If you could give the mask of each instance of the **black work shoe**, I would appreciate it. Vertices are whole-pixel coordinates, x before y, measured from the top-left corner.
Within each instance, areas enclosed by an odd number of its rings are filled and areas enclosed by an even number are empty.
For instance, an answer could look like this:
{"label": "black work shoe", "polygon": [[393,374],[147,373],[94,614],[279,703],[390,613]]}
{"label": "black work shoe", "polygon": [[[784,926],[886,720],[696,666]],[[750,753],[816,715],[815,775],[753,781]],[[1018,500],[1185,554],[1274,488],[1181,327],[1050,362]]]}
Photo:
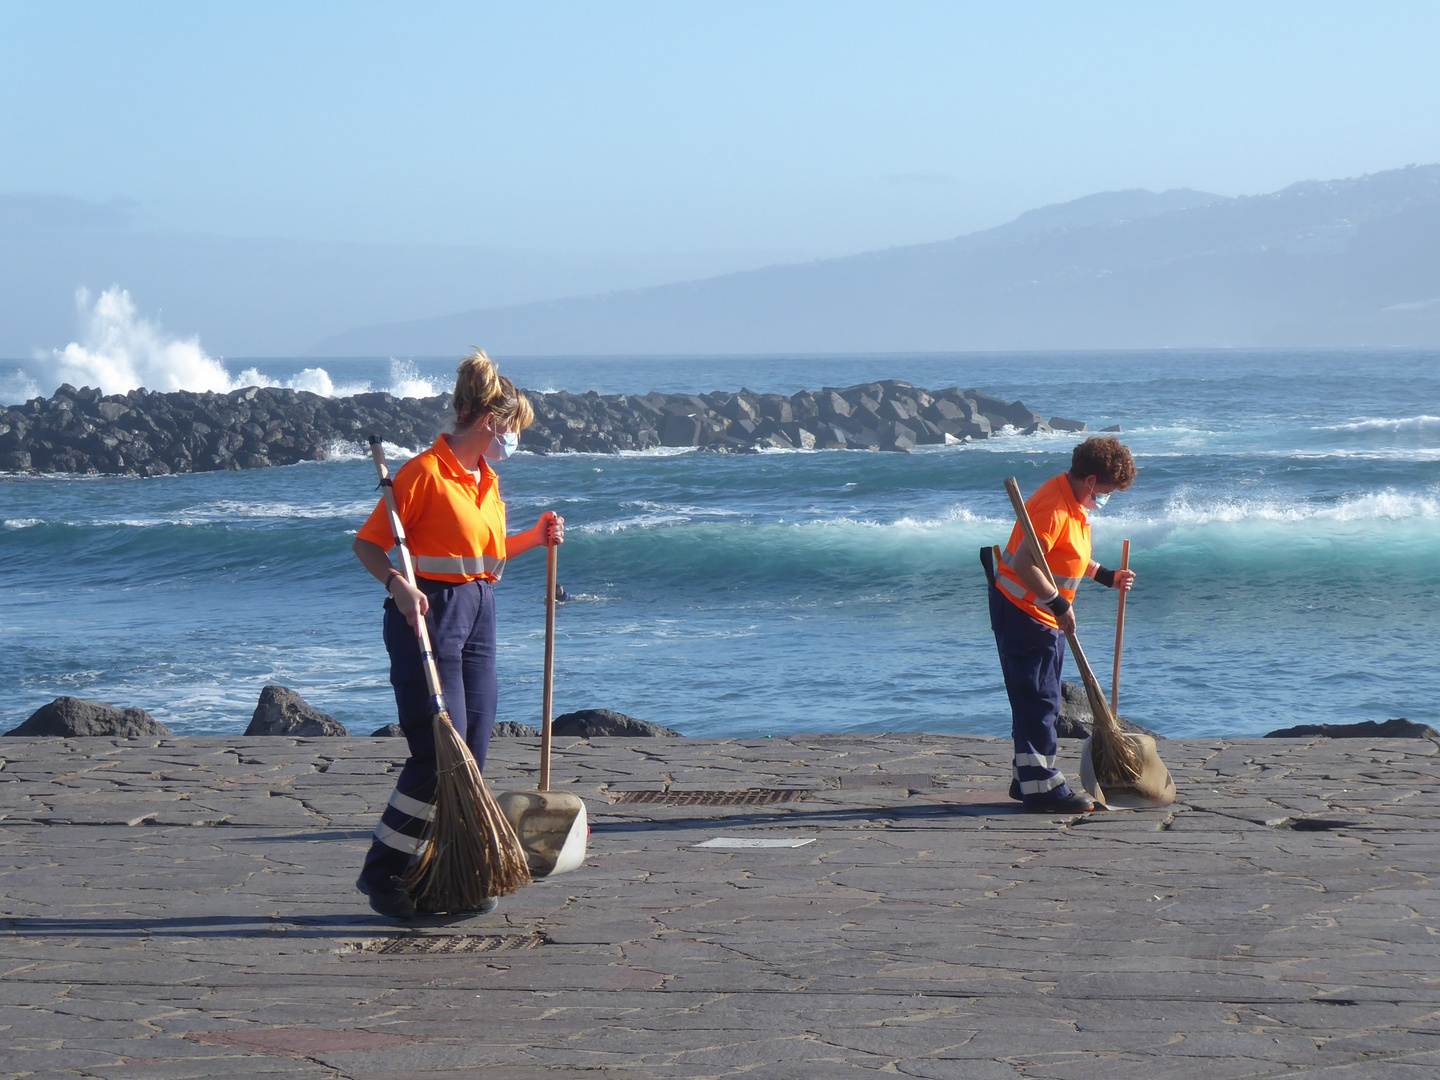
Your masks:
{"label": "black work shoe", "polygon": [[1023,802],[1023,795],[1018,780],[1011,779],[1008,795],[1010,799]]}
{"label": "black work shoe", "polygon": [[1065,814],[1089,812],[1095,809],[1095,802],[1089,795],[1082,792],[1072,792],[1065,796],[1052,798],[1033,803],[1026,803],[1023,808],[1025,812],[1043,814]]}
{"label": "black work shoe", "polygon": [[357,889],[369,898],[369,903],[373,910],[382,915],[399,920],[412,920],[416,915],[416,909],[412,897],[396,877],[389,877],[383,885],[376,885],[366,881],[363,876],[356,881]]}

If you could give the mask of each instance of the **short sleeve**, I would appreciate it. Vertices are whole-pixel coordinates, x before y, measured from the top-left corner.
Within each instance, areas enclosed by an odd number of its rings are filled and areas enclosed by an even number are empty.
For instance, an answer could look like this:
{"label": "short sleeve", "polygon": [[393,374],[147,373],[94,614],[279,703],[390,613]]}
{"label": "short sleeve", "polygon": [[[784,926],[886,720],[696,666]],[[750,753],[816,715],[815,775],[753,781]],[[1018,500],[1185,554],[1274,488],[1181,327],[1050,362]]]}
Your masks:
{"label": "short sleeve", "polygon": [[[415,532],[416,523],[422,515],[427,501],[429,472],[418,465],[419,459],[415,457],[395,475],[392,487],[402,525],[408,534]],[[358,538],[376,544],[388,553],[396,544],[383,495],[357,534]]]}

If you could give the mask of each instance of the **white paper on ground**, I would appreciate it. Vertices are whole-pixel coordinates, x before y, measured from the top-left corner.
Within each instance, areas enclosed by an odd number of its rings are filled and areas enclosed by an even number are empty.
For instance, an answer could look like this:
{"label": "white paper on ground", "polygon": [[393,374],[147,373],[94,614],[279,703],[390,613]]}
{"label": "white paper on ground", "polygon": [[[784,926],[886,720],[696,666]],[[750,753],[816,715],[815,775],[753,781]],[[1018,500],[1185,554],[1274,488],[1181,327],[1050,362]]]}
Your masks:
{"label": "white paper on ground", "polygon": [[719,849],[786,848],[797,848],[813,842],[816,837],[761,837],[757,836],[739,837],[726,837],[722,836],[710,839],[694,846],[702,848]]}

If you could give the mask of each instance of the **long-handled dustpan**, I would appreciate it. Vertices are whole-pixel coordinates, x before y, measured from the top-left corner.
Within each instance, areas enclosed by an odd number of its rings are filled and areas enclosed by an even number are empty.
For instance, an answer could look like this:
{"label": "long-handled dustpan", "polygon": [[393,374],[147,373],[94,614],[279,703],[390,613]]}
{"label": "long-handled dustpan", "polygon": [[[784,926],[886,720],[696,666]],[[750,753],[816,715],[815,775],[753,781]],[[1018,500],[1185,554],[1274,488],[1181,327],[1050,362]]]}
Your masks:
{"label": "long-handled dustpan", "polygon": [[[1139,775],[1131,785],[1114,785],[1104,789],[1095,777],[1089,739],[1081,747],[1081,781],[1086,790],[1099,802],[1111,809],[1133,809],[1168,805],[1174,802],[1176,794],[1173,778],[1159,757],[1155,740],[1147,735],[1127,732],[1126,737],[1133,745],[1142,761]],[[1110,707],[1113,714],[1119,720],[1118,703],[1127,593],[1122,591],[1119,597]],[[1130,541],[1123,540],[1121,570],[1129,570]]]}
{"label": "long-handled dustpan", "polygon": [[505,792],[497,798],[500,808],[514,829],[527,856],[533,877],[555,876],[576,869],[584,863],[589,828],[585,803],[573,793],[550,790],[554,653],[556,614],[557,547],[551,544],[547,550],[546,621],[540,776],[538,790]]}

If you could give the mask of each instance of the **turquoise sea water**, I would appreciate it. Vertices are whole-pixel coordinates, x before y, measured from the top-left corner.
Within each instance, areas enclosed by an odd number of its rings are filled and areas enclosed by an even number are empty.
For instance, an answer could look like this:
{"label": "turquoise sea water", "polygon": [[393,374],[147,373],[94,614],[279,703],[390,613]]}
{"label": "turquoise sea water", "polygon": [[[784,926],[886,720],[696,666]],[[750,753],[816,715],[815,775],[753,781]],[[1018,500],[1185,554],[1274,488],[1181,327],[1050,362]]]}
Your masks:
{"label": "turquoise sea water", "polygon": [[[1229,352],[817,358],[517,360],[501,365],[525,387],[582,391],[793,391],[897,377],[925,387],[968,386],[1098,426],[1120,423],[1141,467],[1138,483],[1095,517],[1096,557],[1113,567],[1128,536],[1139,580],[1129,603],[1121,713],[1167,735],[1258,734],[1281,725],[1406,717],[1440,725],[1440,357],[1418,352]],[[556,710],[604,706],[702,736],[857,730],[920,730],[1006,734],[1009,721],[975,552],[1009,533],[1003,478],[1015,474],[1027,492],[1065,467],[1074,436],[1011,437],[905,455],[851,452],[517,456],[501,472],[513,530],[553,506],[570,521],[559,573],[573,600],[560,610]],[[381,593],[348,552],[353,533],[376,499],[373,468],[357,451],[338,448],[334,460],[282,469],[150,479],[0,477],[0,723],[10,726],[59,693],[143,707],[181,733],[241,731],[265,682],[287,684],[361,734],[393,718],[379,623]],[[513,562],[499,588],[501,720],[538,721],[544,559],[538,553]],[[1082,641],[1108,687],[1116,594],[1087,584],[1078,603]],[[322,361],[335,384],[390,386],[390,361]],[[284,382],[315,361],[230,362]],[[418,361],[419,377],[447,381],[453,361]]]}

